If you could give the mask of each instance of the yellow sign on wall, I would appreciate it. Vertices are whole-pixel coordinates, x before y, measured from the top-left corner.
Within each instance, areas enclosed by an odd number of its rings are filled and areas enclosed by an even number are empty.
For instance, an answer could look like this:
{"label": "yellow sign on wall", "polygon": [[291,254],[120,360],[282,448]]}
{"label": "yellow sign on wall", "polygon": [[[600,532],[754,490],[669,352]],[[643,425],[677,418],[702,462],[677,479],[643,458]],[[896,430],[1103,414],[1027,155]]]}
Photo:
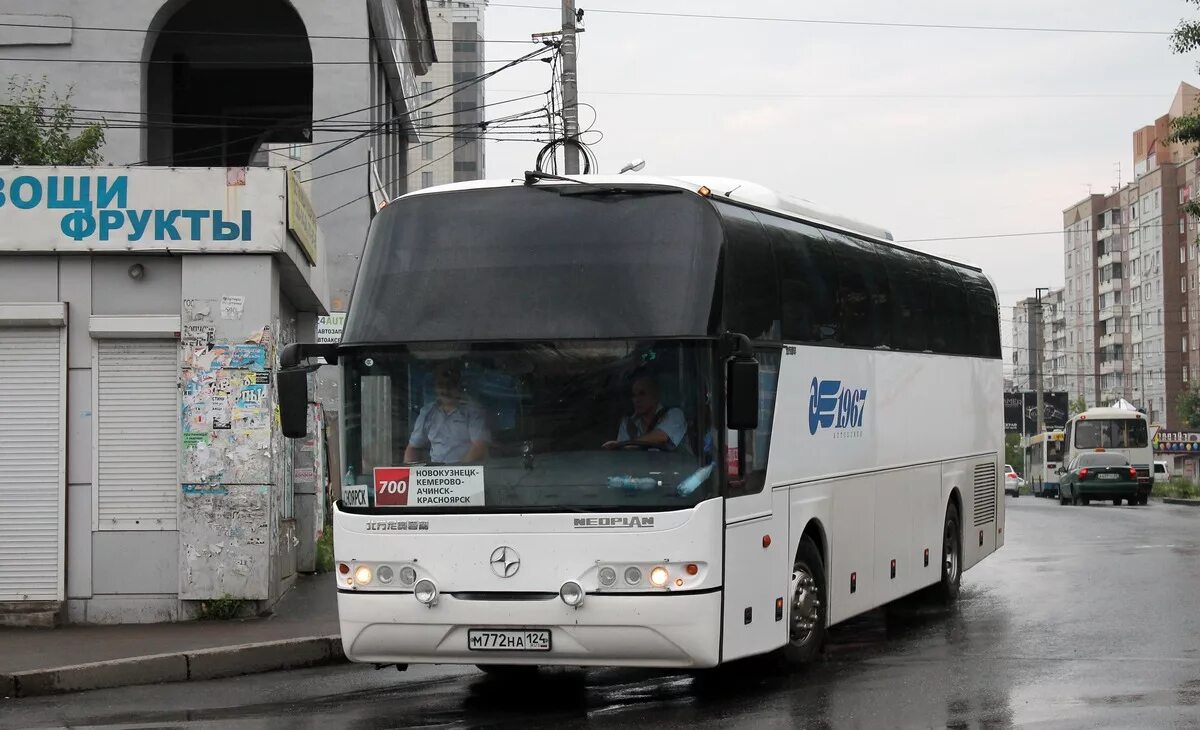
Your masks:
{"label": "yellow sign on wall", "polygon": [[309,197],[296,174],[293,170],[289,170],[287,188],[288,230],[294,236],[311,265],[316,265],[318,232],[318,225],[315,210]]}

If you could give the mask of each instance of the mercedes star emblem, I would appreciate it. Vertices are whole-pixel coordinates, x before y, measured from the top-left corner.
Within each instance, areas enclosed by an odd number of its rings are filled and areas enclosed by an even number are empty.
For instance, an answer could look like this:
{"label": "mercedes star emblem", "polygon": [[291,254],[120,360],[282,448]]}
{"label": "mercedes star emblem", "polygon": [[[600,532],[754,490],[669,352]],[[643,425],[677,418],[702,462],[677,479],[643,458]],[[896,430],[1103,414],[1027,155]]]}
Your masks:
{"label": "mercedes star emblem", "polygon": [[496,575],[502,578],[507,578],[511,577],[517,573],[520,567],[520,558],[517,552],[513,548],[506,546],[502,546],[495,549],[491,554],[490,563],[491,568]]}

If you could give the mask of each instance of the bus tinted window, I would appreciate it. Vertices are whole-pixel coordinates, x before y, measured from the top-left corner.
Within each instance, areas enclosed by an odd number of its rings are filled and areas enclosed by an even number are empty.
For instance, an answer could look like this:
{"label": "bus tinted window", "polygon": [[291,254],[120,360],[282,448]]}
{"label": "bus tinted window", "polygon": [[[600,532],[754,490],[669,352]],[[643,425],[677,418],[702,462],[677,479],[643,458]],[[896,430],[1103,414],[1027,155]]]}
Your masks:
{"label": "bus tinted window", "polygon": [[1145,448],[1148,444],[1148,429],[1145,421],[1141,419],[1090,419],[1076,421],[1074,427],[1075,448],[1084,449],[1107,448]]}
{"label": "bus tinted window", "polygon": [[836,274],[835,303],[840,315],[842,338],[845,345],[872,348],[891,345],[891,319],[887,274],[882,261],[871,242],[835,232],[822,231],[832,247],[837,264]]}
{"label": "bus tinted window", "polygon": [[890,291],[891,309],[892,347],[896,349],[919,352],[931,349],[931,334],[929,324],[932,314],[930,308],[930,290],[926,280],[925,259],[918,254],[897,248],[878,245],[877,249],[886,263]]}
{"label": "bus tinted window", "polygon": [[834,269],[836,265],[832,250],[817,228],[788,219],[760,215],[773,247],[781,301],[781,317],[782,335],[785,340],[812,343],[842,344],[840,321],[836,310]]}
{"label": "bus tinted window", "polygon": [[970,325],[970,319],[967,315],[968,301],[965,290],[962,286],[960,272],[957,268],[935,260],[927,260],[928,284],[930,291],[931,318],[929,324],[931,335],[931,349],[936,352],[963,355],[972,354],[967,330]]}
{"label": "bus tinted window", "polygon": [[780,306],[776,268],[770,243],[757,217],[752,211],[717,202],[725,231],[724,268],[724,307],[725,325],[729,330],[745,334],[754,339],[779,339],[778,325]]}
{"label": "bus tinted window", "polygon": [[976,356],[993,358],[1001,356],[998,316],[998,306],[992,287],[982,273],[964,270],[962,276],[968,299],[968,307],[967,314],[969,321],[967,334],[969,353]]}

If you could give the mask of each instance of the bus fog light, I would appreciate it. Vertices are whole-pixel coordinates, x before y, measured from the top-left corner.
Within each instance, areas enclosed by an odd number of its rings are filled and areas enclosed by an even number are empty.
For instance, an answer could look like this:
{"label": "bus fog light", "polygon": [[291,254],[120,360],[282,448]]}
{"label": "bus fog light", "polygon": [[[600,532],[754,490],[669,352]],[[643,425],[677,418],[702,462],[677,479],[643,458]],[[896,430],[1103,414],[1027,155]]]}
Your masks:
{"label": "bus fog light", "polygon": [[607,587],[611,586],[616,582],[617,576],[616,572],[612,567],[606,566],[600,569],[598,573],[598,579],[600,584]]}
{"label": "bus fog light", "polygon": [[666,586],[669,579],[669,574],[667,569],[662,566],[655,566],[650,573],[650,581],[653,586],[660,588]]}
{"label": "bus fog light", "polygon": [[632,566],[626,569],[624,573],[624,580],[630,585],[636,585],[640,583],[642,579],[642,574],[639,568]]}
{"label": "bus fog light", "polygon": [[405,566],[400,569],[399,574],[400,584],[408,586],[416,582],[416,570],[410,566]]}
{"label": "bus fog light", "polygon": [[414,597],[421,603],[431,607],[437,604],[438,596],[438,592],[434,583],[428,579],[422,579],[415,584],[414,589]]}
{"label": "bus fog light", "polygon": [[389,565],[384,565],[377,568],[376,575],[377,579],[382,583],[387,584],[391,583],[394,577],[393,569]]}
{"label": "bus fog light", "polygon": [[354,579],[357,584],[364,586],[370,583],[372,578],[372,571],[367,565],[359,565],[354,572]]}
{"label": "bus fog light", "polygon": [[559,594],[560,598],[566,605],[578,608],[583,603],[585,596],[585,592],[581,585],[574,581],[566,581],[560,588]]}

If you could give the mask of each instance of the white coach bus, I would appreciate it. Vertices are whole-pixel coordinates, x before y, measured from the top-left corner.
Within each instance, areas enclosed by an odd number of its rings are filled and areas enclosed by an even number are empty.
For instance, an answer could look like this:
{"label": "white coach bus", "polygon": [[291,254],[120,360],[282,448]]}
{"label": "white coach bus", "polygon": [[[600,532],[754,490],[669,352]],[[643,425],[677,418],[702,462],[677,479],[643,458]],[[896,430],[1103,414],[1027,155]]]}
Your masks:
{"label": "white coach bus", "polygon": [[829,626],[922,589],[953,601],[963,573],[1003,544],[1001,354],[996,296],[981,271],[895,246],[886,232],[822,213],[756,186],[735,181],[603,176],[564,178],[529,172],[522,181],[480,182],[420,190],[386,206],[371,226],[341,344],[287,346],[278,383],[285,434],[303,435],[309,374],[320,357],[342,369],[341,442],[349,484],[334,509],[335,574],[343,647],[351,660],[383,664],[464,663],[499,672],[517,665],[602,665],[698,668],[777,650],[793,663],[814,657]]}

